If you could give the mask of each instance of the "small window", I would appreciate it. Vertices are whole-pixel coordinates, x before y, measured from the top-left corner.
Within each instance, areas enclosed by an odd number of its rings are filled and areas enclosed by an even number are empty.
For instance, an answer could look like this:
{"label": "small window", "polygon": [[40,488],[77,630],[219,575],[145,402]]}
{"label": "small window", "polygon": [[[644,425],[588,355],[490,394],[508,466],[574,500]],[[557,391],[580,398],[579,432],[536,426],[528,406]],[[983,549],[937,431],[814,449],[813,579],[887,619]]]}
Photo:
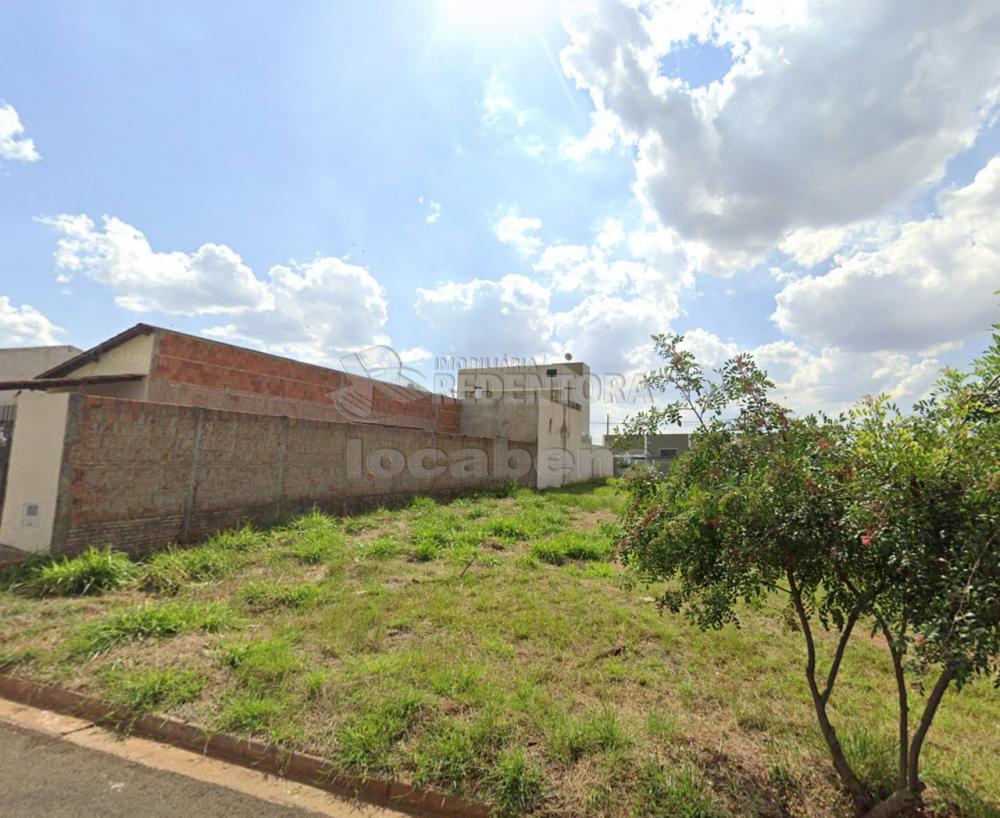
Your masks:
{"label": "small window", "polygon": [[546,370],[546,376],[552,378],[557,376],[558,372],[556,368],[550,368]]}
{"label": "small window", "polygon": [[659,451],[660,458],[669,459],[673,459],[677,457],[678,453],[678,449],[674,448],[661,448]]}

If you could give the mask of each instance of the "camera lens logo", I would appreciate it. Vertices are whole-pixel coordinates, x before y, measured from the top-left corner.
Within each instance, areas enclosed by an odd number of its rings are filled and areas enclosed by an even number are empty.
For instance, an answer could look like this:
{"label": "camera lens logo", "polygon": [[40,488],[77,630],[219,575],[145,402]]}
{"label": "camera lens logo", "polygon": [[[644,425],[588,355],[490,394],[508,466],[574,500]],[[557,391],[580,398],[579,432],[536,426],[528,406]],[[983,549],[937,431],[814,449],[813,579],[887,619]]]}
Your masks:
{"label": "camera lens logo", "polygon": [[377,345],[340,357],[340,368],[346,375],[341,386],[326,394],[338,410],[347,419],[366,422],[377,422],[398,413],[407,404],[426,398],[429,392],[423,385],[424,375],[418,370],[404,365],[398,353],[390,346]]}

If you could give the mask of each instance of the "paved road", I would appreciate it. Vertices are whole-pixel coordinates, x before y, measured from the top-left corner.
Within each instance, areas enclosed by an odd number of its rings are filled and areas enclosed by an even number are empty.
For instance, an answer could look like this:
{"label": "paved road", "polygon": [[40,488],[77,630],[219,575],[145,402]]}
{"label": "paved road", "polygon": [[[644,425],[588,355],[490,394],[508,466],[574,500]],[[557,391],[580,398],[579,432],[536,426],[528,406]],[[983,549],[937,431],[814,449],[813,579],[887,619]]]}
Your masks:
{"label": "paved road", "polygon": [[140,765],[115,756],[5,724],[0,724],[0,815],[16,818],[207,818],[315,818],[315,812],[278,805],[223,787]]}
{"label": "paved road", "polygon": [[317,813],[276,805],[227,789],[172,773],[152,769],[109,755],[35,733],[25,732],[7,725],[0,726],[0,812],[12,818],[111,818],[209,818],[303,818]]}

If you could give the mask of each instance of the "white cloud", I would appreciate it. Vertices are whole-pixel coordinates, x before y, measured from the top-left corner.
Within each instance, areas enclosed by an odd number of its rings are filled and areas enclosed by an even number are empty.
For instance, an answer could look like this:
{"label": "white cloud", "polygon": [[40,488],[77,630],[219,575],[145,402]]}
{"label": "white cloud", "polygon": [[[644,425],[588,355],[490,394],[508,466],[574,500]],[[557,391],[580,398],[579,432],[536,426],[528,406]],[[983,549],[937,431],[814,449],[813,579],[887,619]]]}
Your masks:
{"label": "white cloud", "polygon": [[449,339],[452,353],[466,356],[539,355],[551,349],[552,323],[549,308],[549,290],[523,275],[508,275],[498,280],[475,279],[465,283],[448,282],[432,289],[417,288],[416,313]]}
{"label": "white cloud", "polygon": [[32,139],[24,135],[25,129],[15,108],[9,104],[1,104],[0,109],[0,159],[33,162],[41,158]]}
{"label": "white cloud", "polygon": [[61,271],[60,282],[68,282],[76,273],[109,287],[115,292],[115,303],[133,312],[161,311],[174,314],[197,315],[228,313],[266,308],[272,303],[266,284],[260,281],[232,249],[224,245],[206,243],[192,253],[154,251],[143,233],[117,218],[104,216],[102,228],[97,228],[89,216],[65,214],[38,220],[60,233],[55,254],[57,268]]}
{"label": "white cloud", "polygon": [[388,317],[387,304],[384,291],[368,270],[338,258],[322,257],[309,262],[275,266],[270,269],[268,289],[270,306],[259,311],[238,313],[231,323],[206,330],[206,335],[249,344],[291,357],[330,364],[337,355],[370,345],[387,344],[389,339],[380,332]]}
{"label": "white cloud", "polygon": [[541,239],[535,234],[541,229],[542,223],[541,219],[536,217],[521,217],[516,210],[510,210],[508,214],[499,219],[493,227],[494,233],[499,241],[512,246],[525,256],[530,256],[536,254],[541,244]]}
{"label": "white cloud", "polygon": [[57,336],[64,332],[41,313],[30,305],[14,306],[8,296],[0,295],[0,346],[7,347],[55,345],[61,343]]}
{"label": "white cloud", "polygon": [[992,294],[1000,284],[1000,157],[992,159],[965,188],[942,193],[938,199],[938,215],[901,224],[893,237],[876,247],[838,256],[837,265],[824,275],[800,278],[786,285],[776,298],[777,308],[772,317],[783,332],[816,343],[859,352],[883,350],[916,351],[943,343],[958,341],[987,330],[997,316],[996,298]]}
{"label": "white cloud", "polygon": [[105,216],[101,230],[86,215],[62,215],[39,220],[60,232],[55,258],[63,282],[78,274],[112,289],[117,305],[133,312],[159,312],[190,316],[229,315],[230,322],[207,329],[205,334],[263,348],[269,351],[319,362],[329,362],[342,352],[388,341],[380,331],[387,319],[387,305],[384,291],[368,270],[338,258],[322,257],[308,262],[271,266],[266,281],[257,277],[234,250],[224,245],[206,243],[192,253],[154,251],[141,231],[116,218]]}
{"label": "white cloud", "polygon": [[904,408],[925,395],[939,375],[943,364],[935,357],[891,352],[855,352],[832,347],[814,348],[786,340],[746,348],[732,341],[725,341],[708,330],[697,328],[685,333],[684,347],[692,352],[700,363],[712,369],[740,352],[750,353],[776,384],[775,397],[799,413],[810,413],[819,410],[834,412],[845,410],[866,394],[886,393]]}
{"label": "white cloud", "polygon": [[[911,3],[906,0],[776,3],[755,0],[719,7],[662,0],[646,4],[610,0],[581,7],[563,17],[571,42],[560,54],[566,73],[590,94],[595,107],[595,131],[587,138],[597,147],[607,146],[610,132],[635,149],[636,192],[684,242],[703,242],[703,262],[731,270],[760,258],[788,236],[804,228],[822,232],[868,219],[943,178],[948,159],[970,146],[1000,99],[1000,6],[992,3]],[[660,73],[660,59],[692,38],[729,50],[735,62],[723,80],[698,88]],[[813,262],[833,244],[832,236],[798,234],[787,247],[802,263]]]}
{"label": "white cloud", "polygon": [[425,222],[429,224],[435,223],[440,219],[441,213],[441,204],[431,199],[427,199],[423,196],[419,196],[417,200],[418,204],[425,206]]}

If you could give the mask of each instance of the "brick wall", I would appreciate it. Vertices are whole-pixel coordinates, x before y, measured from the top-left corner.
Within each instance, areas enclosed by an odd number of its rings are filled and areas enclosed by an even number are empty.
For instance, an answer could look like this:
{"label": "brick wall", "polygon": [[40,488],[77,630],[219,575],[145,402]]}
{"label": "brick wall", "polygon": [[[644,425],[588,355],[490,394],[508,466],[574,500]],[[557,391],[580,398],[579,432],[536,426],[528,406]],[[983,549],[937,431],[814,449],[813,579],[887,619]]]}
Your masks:
{"label": "brick wall", "polygon": [[[501,465],[507,458],[491,439],[364,423],[346,423],[231,412],[203,408],[81,395],[71,395],[52,550],[71,554],[87,546],[109,544],[125,550],[142,550],[176,541],[193,540],[249,520],[262,525],[313,505],[339,513],[400,501],[418,494],[451,495],[515,482],[534,486],[535,443],[510,443],[511,456],[522,450],[531,470],[515,478]],[[400,472],[373,459],[372,454],[380,450],[398,452],[408,463]],[[480,451],[488,473],[469,477],[460,466]]]}
{"label": "brick wall", "polygon": [[319,419],[377,423],[456,433],[459,429],[459,405],[455,399],[415,389],[410,389],[322,367],[269,355],[251,350],[167,331],[158,331],[148,395],[148,400],[185,403],[229,410]]}

